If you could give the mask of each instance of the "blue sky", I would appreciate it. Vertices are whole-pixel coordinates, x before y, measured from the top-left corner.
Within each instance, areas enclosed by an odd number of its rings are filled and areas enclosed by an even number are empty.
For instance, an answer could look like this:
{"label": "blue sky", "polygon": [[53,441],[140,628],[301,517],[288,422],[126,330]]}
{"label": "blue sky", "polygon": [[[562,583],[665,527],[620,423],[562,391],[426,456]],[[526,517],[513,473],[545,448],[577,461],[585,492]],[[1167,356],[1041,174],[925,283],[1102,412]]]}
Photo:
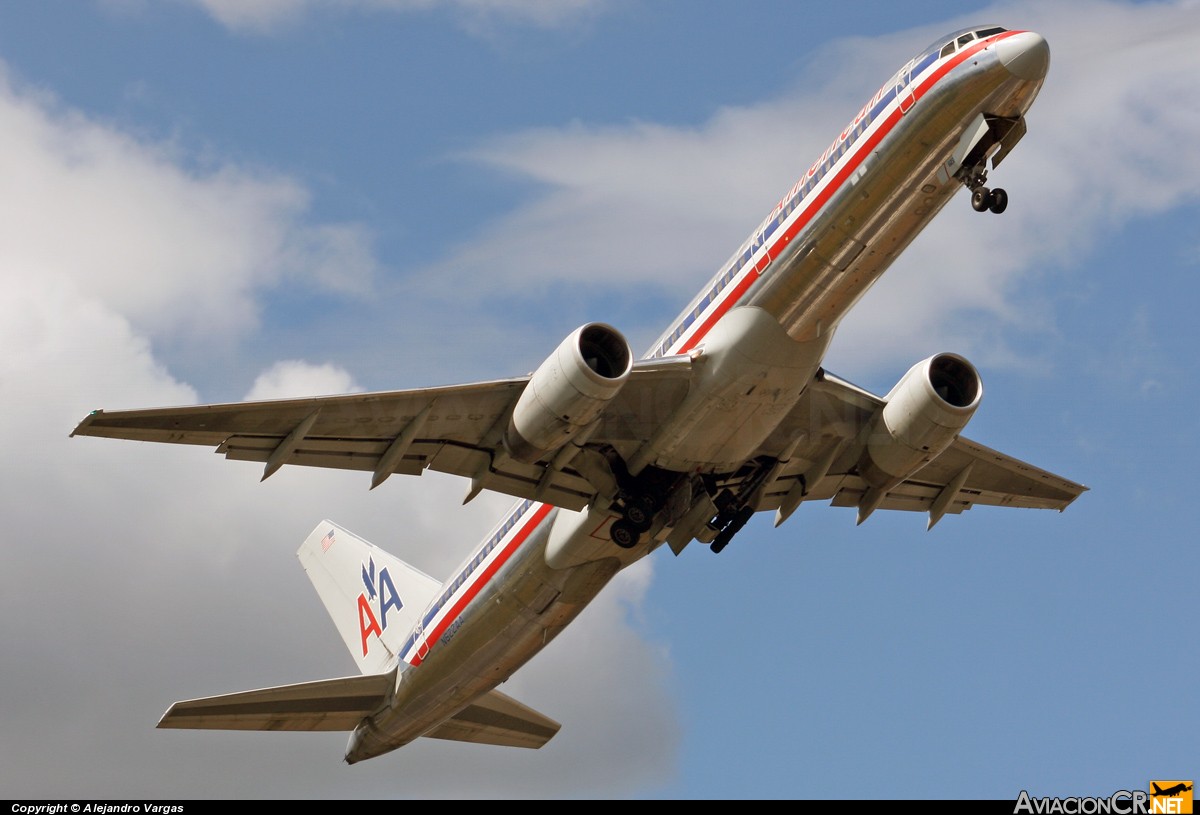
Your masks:
{"label": "blue sky", "polygon": [[[931,798],[1099,795],[1197,774],[1195,470],[1200,444],[1196,306],[1200,224],[1200,6],[1193,2],[925,3],[891,7],[679,2],[84,0],[0,5],[0,436],[0,513],[9,521],[6,566],[0,573],[0,786],[11,798],[543,798]],[[362,474],[286,469],[261,485],[257,466],[226,462],[209,451],[66,437],[88,410],[448,384],[525,373],[584,321],[612,322],[642,351],[891,73],[940,34],[981,22],[1038,30],[1051,43],[1052,67],[1023,142],[992,179],[1011,193],[1004,217],[975,215],[962,192],[845,320],[826,362],[838,374],[882,394],[917,360],[944,349],[965,354],[982,370],[986,396],[965,435],[1090,486],[1065,514],[977,508],[926,532],[924,516],[880,512],[855,528],[853,511],[806,504],[779,530],[757,517],[719,557],[693,545],[678,558],[662,550],[621,575],[570,629],[505,685],[505,691],[564,723],[559,736],[537,753],[424,742],[351,768],[341,764],[345,735],[157,732],[155,721],[175,699],[351,674],[355,670],[293,554],[319,520],[328,517],[438,577],[449,573],[509,502],[489,494],[460,509],[465,485],[434,474],[371,490]]]}

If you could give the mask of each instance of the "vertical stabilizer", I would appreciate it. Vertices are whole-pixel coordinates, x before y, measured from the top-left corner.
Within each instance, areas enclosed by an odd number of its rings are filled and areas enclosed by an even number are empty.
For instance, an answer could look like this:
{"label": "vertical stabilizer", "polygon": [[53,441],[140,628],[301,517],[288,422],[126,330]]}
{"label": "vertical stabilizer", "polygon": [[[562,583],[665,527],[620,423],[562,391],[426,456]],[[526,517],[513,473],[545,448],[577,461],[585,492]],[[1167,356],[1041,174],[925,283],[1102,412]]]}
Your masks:
{"label": "vertical stabilizer", "polygon": [[328,520],[319,524],[300,547],[298,554],[301,563],[361,671],[365,674],[379,674],[390,670],[398,664],[396,655],[441,586],[440,582]]}

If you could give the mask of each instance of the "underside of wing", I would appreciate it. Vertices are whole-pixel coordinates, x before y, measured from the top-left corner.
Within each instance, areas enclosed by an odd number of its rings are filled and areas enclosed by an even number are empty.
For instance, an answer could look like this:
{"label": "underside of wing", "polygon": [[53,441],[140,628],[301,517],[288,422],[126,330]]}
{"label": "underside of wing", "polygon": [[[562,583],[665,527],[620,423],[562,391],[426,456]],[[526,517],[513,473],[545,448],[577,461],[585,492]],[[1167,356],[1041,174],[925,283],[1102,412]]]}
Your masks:
{"label": "underside of wing", "polygon": [[395,685],[395,671],[385,674],[357,676],[290,685],[177,702],[170,707],[158,723],[158,728],[284,731],[351,731],[366,717],[385,707],[391,698]]}
{"label": "underside of wing", "polygon": [[[885,403],[883,399],[829,374],[823,374],[767,443],[767,450],[787,447],[787,439],[799,439],[790,450],[788,460],[777,467],[774,476],[759,494],[756,510],[777,510],[779,523],[802,501],[826,501],[841,507],[862,507],[872,486],[862,473],[863,450],[873,422]],[[891,484],[871,508],[930,512],[930,526],[946,514],[957,514],[976,505],[984,505],[1063,510],[1088,488],[960,436],[954,439],[945,450],[895,484]]]}
{"label": "underside of wing", "polygon": [[[503,442],[504,432],[529,376],[458,386],[298,399],[132,410],[91,412],[71,435],[210,446],[230,460],[262,462],[264,480],[285,464],[372,472],[372,489],[393,474],[418,475],[427,469],[470,478],[475,492],[483,488],[574,509],[585,507],[598,490],[587,467],[549,466],[547,461],[521,462],[508,455]],[[603,439],[637,446],[682,397],[687,387],[688,361],[646,361],[635,366],[625,387],[608,406],[597,426]]]}
{"label": "underside of wing", "polygon": [[560,724],[494,689],[426,735],[431,738],[503,746],[540,748],[559,731]]}
{"label": "underside of wing", "polygon": [[[510,444],[514,418],[537,394],[534,376],[449,387],[288,400],[92,413],[71,434],[210,446],[229,459],[264,463],[263,479],[287,464],[368,471],[372,489],[394,474],[418,475],[428,468],[470,480],[469,499],[483,488],[576,511],[620,495],[620,512],[628,512],[633,496],[652,479],[633,480],[625,464],[673,418],[692,386],[693,360],[685,355],[633,363],[626,381],[580,433],[530,454]],[[930,524],[978,504],[1062,510],[1087,488],[950,432],[936,448],[909,447],[910,462],[881,478],[871,469],[875,450],[891,457],[902,445],[880,440],[880,419],[899,399],[886,400],[821,370],[782,420],[772,425],[753,456],[732,472],[670,473],[655,504],[676,552],[692,537],[711,543],[720,532],[728,539],[753,511],[776,510],[778,525],[806,500],[859,508],[859,523],[878,508],[929,512]],[[912,369],[896,388],[918,382]],[[935,358],[955,366],[951,354]]]}
{"label": "underside of wing", "polygon": [[267,462],[265,478],[285,463],[375,472],[386,455],[392,472],[419,473],[445,447],[477,451],[484,443],[489,429],[511,407],[526,382],[523,378],[451,387],[312,398],[119,411],[93,411],[71,434],[157,442],[211,446],[231,460]]}

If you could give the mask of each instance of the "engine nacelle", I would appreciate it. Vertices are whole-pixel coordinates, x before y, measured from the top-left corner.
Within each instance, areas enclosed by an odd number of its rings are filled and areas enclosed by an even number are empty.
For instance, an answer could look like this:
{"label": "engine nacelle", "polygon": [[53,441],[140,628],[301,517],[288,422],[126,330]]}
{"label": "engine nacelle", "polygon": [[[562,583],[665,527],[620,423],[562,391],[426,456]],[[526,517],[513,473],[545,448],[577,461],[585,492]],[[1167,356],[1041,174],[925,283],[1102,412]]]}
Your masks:
{"label": "engine nacelle", "polygon": [[633,355],[629,344],[620,332],[605,323],[590,323],[573,331],[533,374],[517,402],[504,435],[504,447],[515,460],[530,463],[561,447],[597,418],[626,382],[632,369]]}
{"label": "engine nacelle", "polygon": [[887,403],[876,418],[860,463],[860,473],[869,484],[882,488],[890,487],[916,472],[943,452],[962,431],[980,403],[983,390],[981,379],[975,367],[960,355],[942,353],[919,362],[910,369],[887,396]]}

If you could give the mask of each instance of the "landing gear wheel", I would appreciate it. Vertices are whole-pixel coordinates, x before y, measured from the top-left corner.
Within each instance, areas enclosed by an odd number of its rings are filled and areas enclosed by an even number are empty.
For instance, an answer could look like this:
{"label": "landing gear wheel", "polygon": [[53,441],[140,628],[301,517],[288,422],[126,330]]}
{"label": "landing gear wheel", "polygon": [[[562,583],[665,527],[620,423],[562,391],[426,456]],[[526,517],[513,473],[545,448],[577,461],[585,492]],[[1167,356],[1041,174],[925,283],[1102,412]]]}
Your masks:
{"label": "landing gear wheel", "polygon": [[1008,203],[1008,194],[1003,188],[996,188],[990,192],[990,199],[989,208],[992,213],[999,214],[1006,210]]}
{"label": "landing gear wheel", "polygon": [[637,545],[640,537],[640,532],[636,529],[627,520],[621,519],[613,522],[610,529],[610,536],[613,542],[622,548],[629,549]]}
{"label": "landing gear wheel", "polygon": [[745,525],[755,512],[752,507],[747,506],[739,509],[710,544],[711,551],[715,554],[721,552],[732,539]]}
{"label": "landing gear wheel", "polygon": [[652,526],[655,508],[653,499],[646,496],[639,496],[628,501],[624,509],[624,518],[638,533],[647,531]]}
{"label": "landing gear wheel", "polygon": [[[972,192],[971,205],[974,210],[978,212],[983,212],[987,210],[992,206],[993,200],[991,192],[985,187],[981,186],[975,188]],[[1005,194],[1005,204],[1008,198]]]}

